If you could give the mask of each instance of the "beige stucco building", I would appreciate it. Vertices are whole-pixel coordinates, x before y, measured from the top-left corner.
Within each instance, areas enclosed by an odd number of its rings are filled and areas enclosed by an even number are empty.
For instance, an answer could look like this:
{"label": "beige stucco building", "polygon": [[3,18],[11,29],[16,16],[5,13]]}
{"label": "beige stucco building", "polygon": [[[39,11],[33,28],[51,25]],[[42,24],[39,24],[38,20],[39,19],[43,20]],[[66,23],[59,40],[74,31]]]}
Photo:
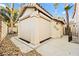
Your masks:
{"label": "beige stucco building", "polygon": [[0,14],[0,44],[5,37],[6,37],[7,33],[7,25],[3,22],[3,18]]}
{"label": "beige stucco building", "polygon": [[69,24],[72,25],[71,27],[73,35],[75,32],[75,35],[79,37],[79,3],[76,3],[76,8],[74,16],[72,23]]}
{"label": "beige stucco building", "polygon": [[47,40],[51,38],[59,38],[63,36],[63,34],[64,22],[60,20],[55,18],[51,15],[45,10],[41,7],[40,6],[39,4],[33,3],[30,4],[30,3],[26,4],[23,4],[20,10],[19,20],[18,25],[18,37],[23,40],[25,40],[31,43],[32,44],[36,45],[43,42],[43,41]]}

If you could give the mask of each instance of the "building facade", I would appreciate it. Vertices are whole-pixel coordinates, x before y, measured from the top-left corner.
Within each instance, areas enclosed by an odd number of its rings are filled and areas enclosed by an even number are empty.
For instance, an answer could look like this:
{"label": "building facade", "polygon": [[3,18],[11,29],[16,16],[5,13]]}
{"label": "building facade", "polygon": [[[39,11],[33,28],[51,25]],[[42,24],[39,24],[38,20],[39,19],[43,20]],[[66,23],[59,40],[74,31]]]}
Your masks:
{"label": "building facade", "polygon": [[[73,19],[73,23],[72,28],[75,28],[71,30],[74,31],[76,35],[78,38],[79,36],[79,3],[77,3],[76,6],[76,11]],[[74,29],[75,29],[76,30],[74,30]],[[73,32],[72,31],[72,33],[73,33]]]}
{"label": "building facade", "polygon": [[0,44],[5,37],[6,37],[7,33],[7,25],[3,22],[3,18],[0,14]]}
{"label": "building facade", "polygon": [[36,45],[47,40],[51,38],[58,38],[63,36],[63,34],[64,22],[60,20],[56,19],[45,10],[41,7],[40,6],[40,5],[36,3],[35,4],[31,3],[33,4],[28,3],[30,4],[26,4],[22,5],[21,9],[20,10],[19,20],[18,25],[18,37],[31,43],[35,45]]}

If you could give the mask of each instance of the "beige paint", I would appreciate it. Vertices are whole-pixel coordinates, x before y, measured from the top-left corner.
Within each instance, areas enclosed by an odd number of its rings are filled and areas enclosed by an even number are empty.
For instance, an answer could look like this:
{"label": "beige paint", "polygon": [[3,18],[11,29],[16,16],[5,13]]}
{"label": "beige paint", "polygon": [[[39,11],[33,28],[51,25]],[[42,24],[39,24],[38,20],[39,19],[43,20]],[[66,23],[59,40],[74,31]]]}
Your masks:
{"label": "beige paint", "polygon": [[23,19],[26,15],[27,16],[31,15],[34,11],[36,9],[32,8],[26,8],[26,9],[23,15],[22,14],[22,18],[21,16],[19,20]]}
{"label": "beige paint", "polygon": [[[71,29],[73,34],[76,34],[79,38],[79,3],[77,3],[75,17],[74,15],[73,22],[74,23],[70,23]],[[74,24],[75,26],[76,27],[73,26]]]}
{"label": "beige paint", "polygon": [[[58,23],[57,26],[54,21],[52,21],[50,22],[42,18],[38,17],[31,17],[33,18],[29,18],[22,21],[18,23],[19,27],[18,25],[18,35],[19,37],[31,42],[31,43],[35,45],[39,44],[39,42],[46,39],[50,37],[57,38],[61,37],[63,34],[63,28],[62,24]],[[56,25],[57,28],[55,28]]]}
{"label": "beige paint", "polygon": [[51,34],[52,38],[58,38],[63,36],[63,25],[61,23],[53,21],[52,19],[51,22]]}
{"label": "beige paint", "polygon": [[51,37],[51,33],[50,30],[51,32],[50,22],[42,18],[37,18],[38,28],[39,26],[38,31],[39,29],[38,33],[39,31],[39,37],[40,41],[44,40],[50,37]]}
{"label": "beige paint", "polygon": [[41,18],[33,17],[31,18],[29,18],[20,22],[18,28],[18,36],[24,39],[29,41],[33,44],[37,44],[41,41],[50,37],[50,22]]}
{"label": "beige paint", "polygon": [[2,20],[2,24],[1,33],[1,37],[0,42],[6,37],[7,33],[7,26]]}
{"label": "beige paint", "polygon": [[[29,41],[33,44],[35,45],[39,44],[39,42],[46,39],[50,37],[55,38],[61,37],[63,34],[63,24],[59,23],[61,22],[55,21],[52,19],[51,19],[42,13],[37,10],[36,10],[33,8],[27,8],[22,17],[21,17],[18,19],[23,21],[19,21],[18,24],[18,37],[21,38],[25,39],[25,40]],[[27,17],[28,15],[29,17],[23,20],[23,18]],[[55,23],[58,22],[58,24]]]}

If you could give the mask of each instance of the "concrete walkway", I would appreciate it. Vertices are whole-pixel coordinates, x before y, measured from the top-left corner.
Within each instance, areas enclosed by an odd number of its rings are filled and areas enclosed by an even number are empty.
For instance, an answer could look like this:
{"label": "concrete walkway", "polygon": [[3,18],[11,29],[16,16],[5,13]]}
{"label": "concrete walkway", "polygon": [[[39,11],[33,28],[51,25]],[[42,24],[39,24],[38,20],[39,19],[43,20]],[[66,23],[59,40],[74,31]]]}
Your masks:
{"label": "concrete walkway", "polygon": [[[56,39],[51,39],[43,43],[36,47],[35,48],[36,51],[42,55],[47,56],[64,56],[75,55],[79,55],[79,44],[75,44],[75,43],[68,42],[67,36],[64,36],[64,37]],[[18,41],[18,39],[11,39],[14,43],[14,44],[20,48],[22,52],[26,52],[25,53],[33,50],[33,48],[26,43],[21,41]]]}
{"label": "concrete walkway", "polygon": [[48,56],[67,56],[71,55],[72,57],[72,55],[76,56],[79,55],[79,44],[72,43],[67,41],[67,37],[64,37],[60,39],[53,39],[49,40],[49,42],[41,46],[36,49],[41,55]]}
{"label": "concrete walkway", "polygon": [[16,37],[12,37],[10,40],[18,47],[19,47],[22,52],[24,53],[31,52],[29,51],[33,50],[29,45],[28,47],[27,43],[25,44],[26,43],[22,41]]}

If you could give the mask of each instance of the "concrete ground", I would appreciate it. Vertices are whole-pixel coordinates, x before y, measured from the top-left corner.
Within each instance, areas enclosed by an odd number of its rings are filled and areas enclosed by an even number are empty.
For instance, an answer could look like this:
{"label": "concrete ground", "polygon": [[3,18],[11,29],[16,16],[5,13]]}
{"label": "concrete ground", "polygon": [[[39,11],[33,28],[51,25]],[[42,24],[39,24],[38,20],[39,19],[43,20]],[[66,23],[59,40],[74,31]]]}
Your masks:
{"label": "concrete ground", "polygon": [[32,46],[27,44],[26,43],[21,41],[17,41],[16,39],[11,39],[13,43],[14,42],[15,45],[20,48],[22,52],[29,54],[31,54],[31,50],[32,52],[35,48],[35,51],[39,53],[40,55],[45,56],[73,56],[71,55],[76,56],[78,56],[79,54],[79,44],[74,43],[70,42],[68,42],[67,36],[63,36],[62,38],[53,39],[53,38],[45,42],[34,48],[34,46],[32,49]]}
{"label": "concrete ground", "polygon": [[68,40],[67,37],[63,36],[65,37],[58,39],[53,39],[49,40],[49,42],[41,46],[36,49],[41,55],[48,56],[79,56],[79,44],[72,43],[67,41]]}

